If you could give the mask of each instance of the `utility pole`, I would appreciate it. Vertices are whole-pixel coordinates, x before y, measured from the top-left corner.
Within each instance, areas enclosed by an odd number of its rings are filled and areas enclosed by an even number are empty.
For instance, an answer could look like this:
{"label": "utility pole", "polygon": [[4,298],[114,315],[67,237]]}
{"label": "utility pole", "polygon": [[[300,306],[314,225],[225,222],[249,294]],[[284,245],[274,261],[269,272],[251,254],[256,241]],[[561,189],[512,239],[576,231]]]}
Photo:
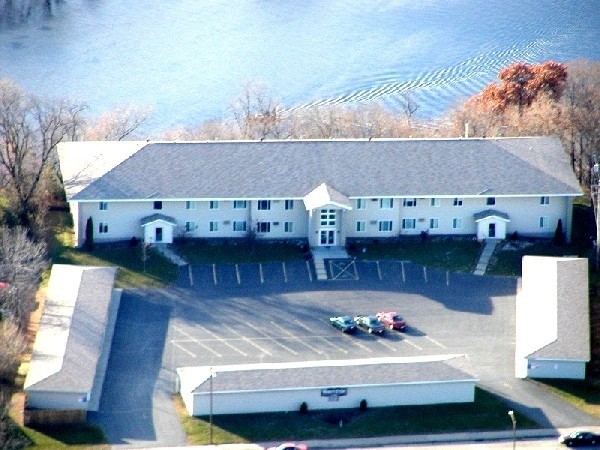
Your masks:
{"label": "utility pole", "polygon": [[600,167],[594,155],[593,160],[594,163],[591,170],[590,179],[590,193],[595,220],[596,232],[596,236],[594,248],[595,256],[595,268],[598,269],[600,264],[600,225],[599,221],[600,215]]}

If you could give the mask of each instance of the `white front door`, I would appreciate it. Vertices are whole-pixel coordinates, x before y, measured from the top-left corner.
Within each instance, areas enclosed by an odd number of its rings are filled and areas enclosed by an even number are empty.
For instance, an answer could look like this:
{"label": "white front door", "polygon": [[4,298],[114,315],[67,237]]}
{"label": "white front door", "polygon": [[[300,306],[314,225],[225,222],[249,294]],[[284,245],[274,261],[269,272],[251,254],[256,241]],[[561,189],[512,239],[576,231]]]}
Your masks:
{"label": "white front door", "polygon": [[335,234],[336,234],[335,230],[325,229],[321,229],[320,232],[319,246],[331,246],[335,245]]}

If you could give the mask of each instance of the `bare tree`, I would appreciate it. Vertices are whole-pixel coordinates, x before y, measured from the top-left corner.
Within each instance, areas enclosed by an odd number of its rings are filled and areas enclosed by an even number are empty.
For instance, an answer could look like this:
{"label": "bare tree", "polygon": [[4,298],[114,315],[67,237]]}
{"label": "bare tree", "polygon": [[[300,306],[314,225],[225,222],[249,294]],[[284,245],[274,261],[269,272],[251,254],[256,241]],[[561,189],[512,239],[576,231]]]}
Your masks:
{"label": "bare tree", "polygon": [[13,382],[20,360],[22,354],[25,350],[27,345],[26,339],[23,333],[16,324],[7,318],[0,319],[0,341],[3,342],[2,349],[0,352],[0,380],[9,383]]}
{"label": "bare tree", "polygon": [[27,229],[20,227],[12,228],[0,227],[0,278],[5,284],[0,290],[0,309],[7,315],[23,330],[29,320],[29,315],[36,307],[35,295],[40,281],[41,273],[49,266],[46,257],[46,244],[33,242],[28,236]]}
{"label": "bare tree", "polygon": [[83,129],[81,138],[87,140],[96,140],[117,141],[136,138],[135,132],[139,130],[142,125],[147,122],[151,115],[151,108],[129,105],[116,108],[102,114],[98,118],[88,120]]}
{"label": "bare tree", "polygon": [[287,138],[284,135],[282,125],[283,120],[281,108],[278,101],[274,99],[267,89],[265,85],[261,83],[248,83],[244,88],[242,94],[235,99],[231,106],[231,111],[238,127],[241,139],[261,139],[272,138],[276,139]]}
{"label": "bare tree", "polygon": [[74,129],[80,122],[80,116],[85,108],[83,105],[64,100],[53,102],[46,102],[27,94],[11,81],[5,79],[0,81],[0,173],[2,184],[9,196],[20,224],[30,228],[35,222],[40,184],[45,171],[56,161],[55,148],[63,138],[75,134]]}

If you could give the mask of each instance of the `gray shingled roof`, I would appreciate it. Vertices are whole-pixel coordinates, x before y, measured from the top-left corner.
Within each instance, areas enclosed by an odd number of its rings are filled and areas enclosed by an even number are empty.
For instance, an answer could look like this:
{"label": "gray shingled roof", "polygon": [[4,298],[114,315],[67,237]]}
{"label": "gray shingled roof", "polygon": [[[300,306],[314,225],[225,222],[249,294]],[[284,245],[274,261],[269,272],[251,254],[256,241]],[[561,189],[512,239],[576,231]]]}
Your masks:
{"label": "gray shingled roof", "polygon": [[554,359],[567,359],[583,361],[590,361],[590,344],[589,327],[585,325],[589,323],[588,271],[587,259],[579,259],[575,265],[571,258],[564,258],[564,265],[558,260],[557,291],[557,339],[529,355],[528,358]]}
{"label": "gray shingled roof", "polygon": [[495,217],[506,220],[506,221],[510,221],[508,214],[496,210],[490,209],[475,213],[473,216],[476,222],[477,221],[491,217]]}
{"label": "gray shingled roof", "polygon": [[302,198],[322,182],[334,187],[345,197],[425,196],[514,195],[579,195],[581,191],[558,138],[542,138],[359,140],[167,143],[150,143],[73,196],[72,200],[185,199],[227,199]]}
{"label": "gray shingled roof", "polygon": [[156,213],[149,216],[143,217],[145,218],[140,219],[141,227],[159,220],[175,225],[177,225],[177,220],[170,216],[158,213]]}
{"label": "gray shingled roof", "polygon": [[[394,362],[390,363],[381,362],[370,364],[335,366],[294,367],[286,368],[261,368],[253,370],[228,371],[224,372],[216,371],[216,375],[213,379],[213,392],[272,390],[307,388],[345,387],[369,385],[383,385],[407,383],[418,383],[452,381],[475,381],[474,377],[455,367],[447,361],[440,360],[436,361],[415,361],[403,363]],[[208,392],[211,386],[208,379],[199,384],[193,392]],[[322,363],[327,364],[327,360]]]}
{"label": "gray shingled roof", "polygon": [[[105,344],[104,339],[109,316],[116,268],[110,267],[94,267],[54,265],[52,270],[45,310],[54,311],[49,314],[45,312],[42,316],[38,336],[43,339],[45,328],[57,328],[56,331],[69,333],[62,360],[58,357],[58,366],[53,362],[63,350],[53,348],[54,355],[48,356],[40,348],[51,343],[36,341],[32,357],[31,368],[25,383],[26,391],[90,392],[94,384],[98,362]],[[62,290],[77,295],[73,306],[72,299],[63,300]]]}

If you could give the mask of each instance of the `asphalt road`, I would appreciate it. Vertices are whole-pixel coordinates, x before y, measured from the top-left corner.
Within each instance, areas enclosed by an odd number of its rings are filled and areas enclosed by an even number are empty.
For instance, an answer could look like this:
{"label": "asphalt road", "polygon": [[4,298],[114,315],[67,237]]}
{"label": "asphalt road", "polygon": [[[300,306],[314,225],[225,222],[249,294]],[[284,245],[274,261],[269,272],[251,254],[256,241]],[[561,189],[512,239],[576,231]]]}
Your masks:
{"label": "asphalt road", "polygon": [[[532,381],[514,378],[515,295],[517,282],[514,278],[478,276],[430,270],[409,263],[391,262],[331,263],[328,267],[334,280],[318,281],[303,261],[290,263],[227,265],[183,267],[179,281],[169,289],[128,291],[122,300],[100,410],[92,419],[104,428],[113,445],[130,447],[175,446],[185,444],[185,435],[174,412],[170,396],[175,388],[174,367],[288,361],[449,354],[467,354],[466,363],[462,369],[480,379],[479,385],[505,398],[510,407],[530,415],[547,428],[561,428],[582,425],[600,425],[597,421],[546,392]],[[383,309],[397,310],[408,321],[407,333],[388,332],[382,337],[359,333],[354,336],[344,335],[330,326],[328,318],[335,315],[372,314]]]}

